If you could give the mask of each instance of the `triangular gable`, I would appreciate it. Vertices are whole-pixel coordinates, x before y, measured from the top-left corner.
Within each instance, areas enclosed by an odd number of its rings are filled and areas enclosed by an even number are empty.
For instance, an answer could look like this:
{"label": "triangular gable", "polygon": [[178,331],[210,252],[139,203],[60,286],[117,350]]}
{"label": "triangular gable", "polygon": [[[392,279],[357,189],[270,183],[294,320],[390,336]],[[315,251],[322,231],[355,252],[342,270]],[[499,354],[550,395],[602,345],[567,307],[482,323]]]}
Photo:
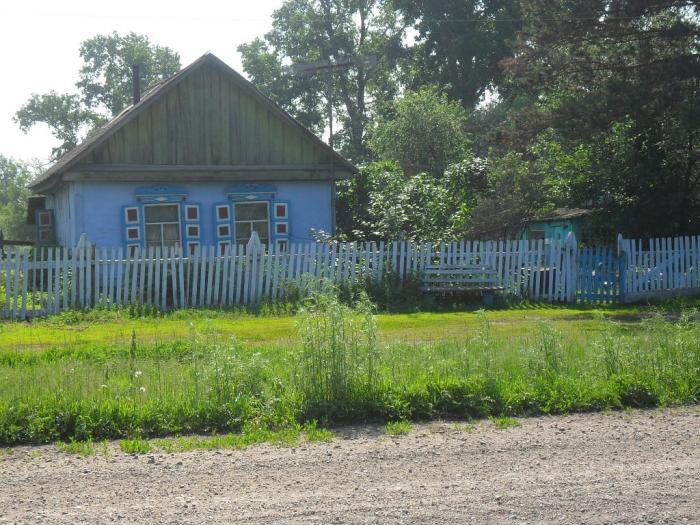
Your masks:
{"label": "triangular gable", "polygon": [[57,177],[69,170],[84,165],[116,166],[120,165],[187,166],[276,166],[323,167],[333,162],[338,173],[356,173],[357,169],[257,89],[248,81],[212,54],[206,54],[183,70],[146,91],[139,103],[128,108],[63,157],[32,184],[32,188],[46,187]]}

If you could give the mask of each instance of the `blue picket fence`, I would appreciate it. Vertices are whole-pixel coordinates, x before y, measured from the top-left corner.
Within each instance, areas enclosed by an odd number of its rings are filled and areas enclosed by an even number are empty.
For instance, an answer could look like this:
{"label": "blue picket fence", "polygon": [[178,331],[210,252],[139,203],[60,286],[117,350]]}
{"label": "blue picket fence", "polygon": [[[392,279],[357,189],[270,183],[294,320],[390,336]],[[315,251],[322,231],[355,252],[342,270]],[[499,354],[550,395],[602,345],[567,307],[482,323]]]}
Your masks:
{"label": "blue picket fence", "polygon": [[576,278],[576,298],[578,302],[602,304],[610,304],[620,302],[624,288],[624,259],[616,255],[616,249],[602,247],[587,247],[578,250],[576,262],[577,273]]}

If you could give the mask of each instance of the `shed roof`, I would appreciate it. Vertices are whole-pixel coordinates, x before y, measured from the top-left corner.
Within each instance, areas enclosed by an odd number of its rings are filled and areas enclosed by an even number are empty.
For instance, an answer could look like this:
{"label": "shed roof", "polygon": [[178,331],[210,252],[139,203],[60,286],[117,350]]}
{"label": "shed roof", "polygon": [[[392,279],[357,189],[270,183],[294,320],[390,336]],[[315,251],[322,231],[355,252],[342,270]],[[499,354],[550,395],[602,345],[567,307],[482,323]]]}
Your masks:
{"label": "shed roof", "polygon": [[588,208],[570,208],[562,207],[554,210],[545,216],[531,219],[529,222],[536,222],[558,220],[565,220],[578,218],[591,215],[597,213],[599,210]]}
{"label": "shed roof", "polygon": [[282,119],[296,128],[313,142],[333,155],[339,171],[357,173],[358,169],[346,159],[335,151],[312,132],[259,90],[249,81],[217,57],[211,53],[207,53],[174,75],[151,86],[143,91],[140,101],[127,107],[108,122],[88,135],[80,144],[65,154],[45,172],[29,184],[35,192],[49,188],[58,181],[61,175],[77,165],[92,151],[112,136],[195,71],[207,64],[213,66]]}

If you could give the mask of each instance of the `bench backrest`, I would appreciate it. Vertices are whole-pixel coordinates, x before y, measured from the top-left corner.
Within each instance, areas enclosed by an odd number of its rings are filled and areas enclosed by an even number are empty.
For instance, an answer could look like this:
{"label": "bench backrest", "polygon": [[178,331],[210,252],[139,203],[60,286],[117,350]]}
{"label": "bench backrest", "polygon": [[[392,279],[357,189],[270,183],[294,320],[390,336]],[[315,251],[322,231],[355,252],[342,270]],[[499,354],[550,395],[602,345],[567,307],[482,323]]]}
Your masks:
{"label": "bench backrest", "polygon": [[427,266],[423,268],[421,281],[424,286],[440,284],[471,285],[492,285],[497,283],[496,270],[492,268],[481,265],[442,265],[438,266]]}

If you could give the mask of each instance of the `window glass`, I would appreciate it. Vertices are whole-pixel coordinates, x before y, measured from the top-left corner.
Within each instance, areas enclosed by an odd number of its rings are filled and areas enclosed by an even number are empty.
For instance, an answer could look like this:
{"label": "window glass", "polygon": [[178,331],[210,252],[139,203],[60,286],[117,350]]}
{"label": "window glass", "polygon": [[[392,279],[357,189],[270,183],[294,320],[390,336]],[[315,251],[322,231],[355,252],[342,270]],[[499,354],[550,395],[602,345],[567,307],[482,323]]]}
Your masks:
{"label": "window glass", "polygon": [[235,216],[236,242],[240,244],[245,244],[250,240],[253,230],[257,233],[260,239],[261,243],[266,244],[269,242],[269,203],[265,202],[246,202],[235,204]]}
{"label": "window glass", "polygon": [[168,204],[166,205],[148,205],[144,206],[146,246],[168,247],[180,245],[180,231],[179,208],[178,204]]}
{"label": "window glass", "polygon": [[236,205],[236,220],[267,220],[267,203],[240,203]]}
{"label": "window glass", "polygon": [[145,206],[145,223],[179,222],[178,205],[154,205],[152,206]]}

